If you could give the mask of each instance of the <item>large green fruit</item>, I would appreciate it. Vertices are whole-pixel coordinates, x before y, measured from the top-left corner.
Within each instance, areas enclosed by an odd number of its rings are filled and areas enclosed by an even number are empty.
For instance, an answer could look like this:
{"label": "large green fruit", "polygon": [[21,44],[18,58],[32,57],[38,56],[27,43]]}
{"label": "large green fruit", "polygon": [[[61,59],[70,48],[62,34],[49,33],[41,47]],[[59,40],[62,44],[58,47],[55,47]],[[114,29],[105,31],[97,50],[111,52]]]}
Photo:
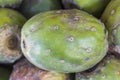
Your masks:
{"label": "large green fruit", "polygon": [[38,13],[47,11],[52,10],[56,10],[61,8],[61,5],[60,0],[23,0],[23,3],[21,4],[20,11],[21,12],[28,18],[32,17],[33,16]]}
{"label": "large green fruit", "polygon": [[120,60],[115,58],[116,57],[111,56],[107,56],[102,62],[101,61],[97,68],[93,71],[92,72],[88,72],[76,73],[76,79],[74,80],[120,80]]}
{"label": "large green fruit", "polygon": [[12,73],[10,77],[10,80],[74,80],[70,74],[61,73],[48,71],[43,70],[36,67],[30,63],[25,59],[23,59],[21,60],[14,65],[14,68]]}
{"label": "large green fruit", "polygon": [[3,7],[8,7],[15,8],[19,7],[20,3],[21,5],[22,0],[0,0],[0,6]]}
{"label": "large green fruit", "polygon": [[109,43],[109,52],[111,52],[115,54],[116,52],[116,55],[120,55],[120,4],[119,6],[120,0],[111,0],[111,1],[107,7],[106,8],[101,18],[101,20],[105,23],[106,29],[107,29],[109,34],[108,33],[109,37],[108,36]]}
{"label": "large green fruit", "polygon": [[0,80],[9,80],[9,78],[11,74],[12,69],[8,67],[2,66],[0,64]]}
{"label": "large green fruit", "polygon": [[22,26],[25,22],[26,20],[21,14],[11,9],[4,8],[0,8],[0,63],[12,63],[14,62],[21,57],[22,53],[21,55],[20,44],[20,34]]}
{"label": "large green fruit", "polygon": [[72,9],[74,10],[60,10],[47,12],[41,13],[32,18],[24,25],[22,29],[21,46],[23,52],[26,57],[30,62],[39,67],[46,70],[50,70],[55,71],[68,73],[66,72],[78,72],[83,71],[93,66],[97,63],[106,55],[107,47],[107,42],[106,38],[107,38],[105,31],[105,27],[104,27],[103,23],[102,23],[94,17],[85,12],[78,10]]}
{"label": "large green fruit", "polygon": [[109,2],[111,0],[62,0],[62,2],[65,8],[75,8],[85,10],[87,12],[92,14],[97,17],[101,17],[100,16],[102,13],[104,9]]}

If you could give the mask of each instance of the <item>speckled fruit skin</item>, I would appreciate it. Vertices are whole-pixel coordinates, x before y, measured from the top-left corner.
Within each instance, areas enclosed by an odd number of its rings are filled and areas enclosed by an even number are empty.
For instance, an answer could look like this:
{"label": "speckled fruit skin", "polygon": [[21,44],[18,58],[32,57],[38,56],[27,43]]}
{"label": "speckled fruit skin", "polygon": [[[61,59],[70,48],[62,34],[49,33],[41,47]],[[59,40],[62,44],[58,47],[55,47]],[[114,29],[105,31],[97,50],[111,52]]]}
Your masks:
{"label": "speckled fruit skin", "polygon": [[70,74],[61,73],[55,72],[47,71],[40,69],[33,65],[25,59],[23,59],[21,60],[15,64],[11,75],[10,78],[10,80],[74,80]]}
{"label": "speckled fruit skin", "polygon": [[108,36],[109,43],[109,52],[116,54],[114,55],[119,55],[120,57],[120,35],[119,37],[120,33],[120,4],[119,6],[120,0],[111,0],[111,1],[107,7],[106,8],[102,16],[101,17],[102,23],[103,21],[106,27],[106,30],[107,28],[109,35],[108,33],[109,37]]}
{"label": "speckled fruit skin", "polygon": [[119,69],[120,65],[120,60],[116,58],[113,56],[108,56],[101,62],[100,63],[97,68],[93,71],[92,72],[88,72],[76,73],[76,79],[74,80],[120,80],[120,67]]}
{"label": "speckled fruit skin", "polygon": [[107,38],[105,31],[105,27],[104,27],[103,23],[102,23],[94,17],[85,12],[79,10],[73,9],[71,10],[60,10],[52,11],[41,13],[35,16],[26,22],[22,29],[21,34],[21,46],[23,53],[30,62],[39,67],[46,70],[61,72],[65,73],[78,72],[83,71],[93,66],[97,63],[106,55],[107,47],[107,42],[106,38]]}
{"label": "speckled fruit skin", "polygon": [[24,14],[27,18],[29,18],[35,15],[36,14],[40,13],[41,12],[49,11],[50,10],[54,10],[61,9],[61,5],[60,0],[23,0],[23,2],[20,7],[20,12]]}
{"label": "speckled fruit skin", "polygon": [[20,3],[21,5],[22,0],[0,0],[0,7],[6,7],[15,8],[19,7]]}
{"label": "speckled fruit skin", "polygon": [[22,26],[25,22],[26,20],[21,14],[11,9],[4,8],[0,8],[0,63],[12,63],[14,62],[21,57],[22,53],[21,55],[20,42],[20,34]]}
{"label": "speckled fruit skin", "polygon": [[73,8],[81,9],[87,12],[92,14],[97,17],[101,17],[100,16],[102,13],[104,9],[110,1],[111,0],[91,0],[93,1],[89,0],[62,0],[62,2],[65,8],[70,8],[68,9]]}

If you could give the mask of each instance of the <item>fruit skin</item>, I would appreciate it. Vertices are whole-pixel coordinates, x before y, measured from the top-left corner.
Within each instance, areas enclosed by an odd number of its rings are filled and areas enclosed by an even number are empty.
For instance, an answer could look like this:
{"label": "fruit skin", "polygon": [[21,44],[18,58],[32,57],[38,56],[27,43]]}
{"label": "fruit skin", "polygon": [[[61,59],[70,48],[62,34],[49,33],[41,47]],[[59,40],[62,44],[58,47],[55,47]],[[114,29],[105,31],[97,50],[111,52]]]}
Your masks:
{"label": "fruit skin", "polygon": [[120,4],[119,6],[120,0],[111,0],[111,1],[106,8],[102,16],[101,17],[101,21],[104,22],[105,25],[107,30],[108,30],[108,34],[109,48],[109,52],[115,54],[115,55],[119,55],[120,57],[120,35],[119,37],[120,33]]}
{"label": "fruit skin", "polygon": [[41,12],[49,11],[50,10],[54,10],[61,9],[61,4],[60,0],[23,0],[23,2],[20,7],[20,12],[24,14],[27,18],[29,18],[35,15],[36,14],[40,13]]}
{"label": "fruit skin", "polygon": [[55,72],[46,71],[38,68],[33,65],[24,58],[23,59],[16,63],[14,66],[12,73],[10,77],[10,80],[74,80],[70,74],[59,73]]}
{"label": "fruit skin", "polygon": [[107,36],[105,32],[105,28],[102,22],[85,12],[79,10],[73,9],[71,10],[62,10],[50,11],[38,14],[26,22],[22,29],[21,34],[21,46],[23,53],[30,62],[40,68],[47,70],[61,72],[65,73],[78,72],[83,71],[93,66],[97,63],[106,55],[107,49],[107,39],[106,41]]}
{"label": "fruit skin", "polygon": [[12,63],[14,62],[22,56],[20,46],[20,34],[22,26],[25,22],[26,20],[21,14],[14,10],[6,8],[0,8],[0,63]]}
{"label": "fruit skin", "polygon": [[0,0],[0,7],[7,7],[14,8],[18,8],[22,1],[23,0]]}
{"label": "fruit skin", "polygon": [[90,72],[86,72],[76,73],[76,79],[74,80],[120,80],[120,75],[119,77],[120,73],[120,67],[119,69],[120,65],[120,60],[116,58],[112,55],[108,55],[110,56],[105,57],[103,61],[98,64],[98,66],[94,71]]}
{"label": "fruit skin", "polygon": [[92,14],[97,17],[100,17],[104,9],[110,1],[111,0],[91,0],[93,1],[89,0],[62,0],[62,2],[64,6],[64,8],[68,9],[73,8],[81,9],[91,14]]}
{"label": "fruit skin", "polygon": [[10,74],[11,76],[11,71],[12,69],[8,67],[0,65],[0,80],[9,80]]}

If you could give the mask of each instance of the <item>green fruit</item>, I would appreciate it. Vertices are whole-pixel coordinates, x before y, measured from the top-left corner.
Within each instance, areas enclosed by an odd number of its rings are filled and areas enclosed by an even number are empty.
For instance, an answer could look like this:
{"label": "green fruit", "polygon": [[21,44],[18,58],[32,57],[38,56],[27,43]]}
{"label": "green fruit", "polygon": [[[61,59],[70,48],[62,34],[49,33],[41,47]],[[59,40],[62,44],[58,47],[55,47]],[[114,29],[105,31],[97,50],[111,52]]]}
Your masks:
{"label": "green fruit", "polygon": [[23,3],[21,4],[20,11],[22,13],[28,18],[32,17],[33,16],[38,13],[47,11],[52,10],[62,9],[61,8],[60,0],[23,0]]}
{"label": "green fruit", "polygon": [[15,8],[19,7],[19,6],[22,1],[23,0],[0,0],[0,7],[8,7]]}
{"label": "green fruit", "polygon": [[120,4],[119,6],[120,0],[111,0],[111,1],[107,7],[106,8],[101,18],[101,20],[105,23],[106,29],[107,29],[109,34],[108,33],[109,37],[108,36],[109,44],[109,52],[111,52],[115,54],[115,52],[117,56],[118,55],[120,54],[120,35],[119,37],[120,33]]}
{"label": "green fruit", "polygon": [[92,14],[97,17],[99,17],[102,13],[104,9],[109,2],[111,0],[91,0],[93,1],[89,0],[62,0],[62,2],[65,8],[74,8],[81,9],[87,12]]}
{"label": "green fruit", "polygon": [[120,65],[120,60],[115,58],[116,57],[110,56],[106,57],[102,62],[101,61],[97,68],[93,71],[92,72],[88,72],[76,73],[76,80],[120,80],[120,67],[119,69]]}
{"label": "green fruit", "polygon": [[0,65],[0,80],[9,80],[9,78],[11,74],[11,69],[7,67],[4,67]]}
{"label": "green fruit", "polygon": [[25,22],[26,20],[21,14],[11,9],[4,8],[0,8],[0,63],[12,63],[14,62],[21,57],[22,53],[21,55],[20,44],[20,34],[22,26]]}
{"label": "green fruit", "polygon": [[107,42],[106,38],[107,38],[105,31],[105,27],[104,27],[103,23],[102,23],[94,17],[85,12],[78,10],[74,9],[72,10],[60,10],[52,11],[41,13],[32,18],[26,22],[22,29],[21,36],[21,47],[24,54],[29,61],[40,68],[47,70],[62,72],[67,73],[74,72],[78,72],[83,71],[93,66],[97,63],[106,55],[107,47]]}
{"label": "green fruit", "polygon": [[14,68],[10,77],[10,80],[73,80],[71,77],[71,75],[62,73],[52,72],[43,70],[36,67],[30,63],[25,59],[20,60],[16,65],[15,63]]}

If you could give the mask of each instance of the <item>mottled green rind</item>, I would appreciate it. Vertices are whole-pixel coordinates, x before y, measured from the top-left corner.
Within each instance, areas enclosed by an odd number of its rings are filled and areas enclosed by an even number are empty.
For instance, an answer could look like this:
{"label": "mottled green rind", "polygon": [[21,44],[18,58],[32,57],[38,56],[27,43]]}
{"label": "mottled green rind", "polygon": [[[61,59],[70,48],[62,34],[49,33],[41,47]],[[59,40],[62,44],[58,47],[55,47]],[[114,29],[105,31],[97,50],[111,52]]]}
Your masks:
{"label": "mottled green rind", "polygon": [[0,80],[9,80],[9,78],[11,73],[11,69],[10,69],[6,67],[1,67],[0,65]]}
{"label": "mottled green rind", "polygon": [[14,10],[6,8],[0,8],[0,28],[4,26],[5,24],[10,25],[15,25],[16,24],[20,26],[21,28],[24,23],[25,23],[26,19],[25,17],[18,12]]}
{"label": "mottled green rind", "polygon": [[103,21],[109,33],[109,44],[114,44],[115,46],[114,50],[113,48],[114,52],[120,53],[120,35],[119,37],[120,33],[120,4],[119,6],[120,0],[111,0],[111,1],[107,7],[106,8],[102,16],[101,17],[102,23]]}
{"label": "mottled green rind", "polygon": [[14,8],[19,6],[19,4],[23,1],[21,0],[0,0],[0,6],[3,7],[10,7]]}
{"label": "mottled green rind", "polygon": [[39,67],[43,69],[54,71],[62,72],[67,73],[74,72],[78,72],[83,71],[93,66],[101,60],[106,54],[107,48],[107,44],[105,30],[104,25],[98,20],[85,12],[78,10],[72,9],[74,10],[63,10],[51,11],[43,13],[41,13],[35,16],[26,22],[22,29],[21,36],[22,34],[21,41],[21,46],[23,53],[30,62]]}
{"label": "mottled green rind", "polygon": [[23,2],[20,7],[20,12],[24,14],[27,18],[29,18],[35,15],[36,14],[40,13],[41,12],[49,11],[50,10],[54,10],[61,9],[61,5],[60,0],[23,0]]}
{"label": "mottled green rind", "polygon": [[76,79],[74,80],[120,80],[120,67],[119,69],[120,65],[120,60],[119,60],[115,58],[111,57],[111,58],[106,59],[98,65],[97,69],[95,71],[88,73],[82,72],[84,73],[76,73]]}
{"label": "mottled green rind", "polygon": [[[100,17],[100,16],[107,5],[110,1],[111,0],[91,0],[93,1],[89,0],[63,0],[63,3],[66,8],[75,8],[73,7],[80,9],[82,9],[89,13],[93,14],[95,16]],[[70,6],[67,6],[68,5]]]}
{"label": "mottled green rind", "polygon": [[[17,26],[18,28],[18,32],[19,30],[20,32],[20,28],[21,30],[23,24],[26,22],[26,18],[18,12],[14,10],[6,8],[0,8],[0,32],[1,34],[0,35],[4,35],[1,33],[3,31],[6,26],[8,26],[6,27],[12,30],[10,30],[12,33],[13,26],[14,28],[12,35],[14,35],[14,34],[18,36],[19,34],[20,36],[19,32],[17,33],[14,33]],[[4,47],[3,46],[6,47],[6,50],[4,51],[1,50],[3,49],[0,49],[0,63],[12,63],[19,59],[21,56],[19,55],[18,57],[18,54],[14,55],[11,53],[7,53],[7,54],[3,52],[8,52],[7,51],[7,45],[6,46],[4,42],[6,41],[2,42],[0,42],[2,46],[1,45],[0,47]],[[2,37],[0,41],[3,41],[3,39],[4,38]],[[8,54],[11,54],[11,56],[9,55],[8,57]],[[7,34],[10,35],[11,35],[11,33]],[[7,37],[5,36],[4,36],[5,39]],[[3,44],[5,45],[2,45]]]}

